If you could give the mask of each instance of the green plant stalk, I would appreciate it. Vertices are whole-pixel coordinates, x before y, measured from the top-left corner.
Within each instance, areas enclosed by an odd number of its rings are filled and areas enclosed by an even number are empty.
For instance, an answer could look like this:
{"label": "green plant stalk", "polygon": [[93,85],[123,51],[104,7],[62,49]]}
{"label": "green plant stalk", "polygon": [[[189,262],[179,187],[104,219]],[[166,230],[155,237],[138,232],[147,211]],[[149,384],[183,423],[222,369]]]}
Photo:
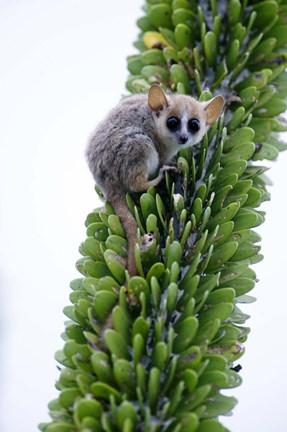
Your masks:
{"label": "green plant stalk", "polygon": [[273,160],[287,147],[278,137],[278,133],[287,130],[287,124],[279,115],[286,109],[287,83],[287,1],[228,1],[148,0],[144,6],[145,15],[137,21],[141,32],[135,45],[140,53],[128,58],[129,77],[126,85],[130,92],[146,92],[152,83],[157,82],[166,90],[195,95],[201,100],[208,100],[215,94],[223,94],[227,101],[225,114],[200,145],[179,153],[177,160],[179,174],[166,174],[165,182],[141,195],[127,196],[128,204],[139,225],[139,242],[135,251],[139,276],[129,278],[121,261],[126,252],[125,234],[118,218],[109,204],[89,214],[86,221],[87,238],[79,248],[83,257],[76,263],[82,278],[72,281],[71,306],[65,307],[65,314],[69,318],[64,335],[65,347],[55,355],[62,369],[56,386],[60,393],[58,398],[49,404],[51,422],[39,425],[43,432],[103,431],[222,432],[227,430],[218,420],[218,416],[228,414],[236,404],[236,399],[222,395],[220,390],[238,386],[241,382],[237,362],[244,352],[244,346],[249,330],[244,324],[248,316],[241,311],[239,305],[255,300],[248,294],[255,285],[256,274],[249,266],[261,260],[258,234],[253,229],[264,221],[264,213],[258,209],[262,202],[268,200],[266,168],[257,162],[264,159]]}

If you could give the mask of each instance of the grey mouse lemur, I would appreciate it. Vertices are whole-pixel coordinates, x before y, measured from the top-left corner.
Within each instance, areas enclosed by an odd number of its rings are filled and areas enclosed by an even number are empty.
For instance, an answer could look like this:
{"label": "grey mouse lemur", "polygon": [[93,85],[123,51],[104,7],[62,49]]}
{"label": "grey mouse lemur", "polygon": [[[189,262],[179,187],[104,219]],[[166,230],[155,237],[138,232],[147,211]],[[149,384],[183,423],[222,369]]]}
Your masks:
{"label": "grey mouse lemur", "polygon": [[[148,95],[142,94],[133,95],[124,99],[110,111],[104,120],[100,123],[91,137],[86,153],[89,167],[98,185],[102,190],[106,198],[113,206],[123,225],[128,243],[127,268],[131,277],[137,274],[134,251],[137,234],[137,224],[126,204],[125,196],[127,192],[140,192],[145,191],[151,186],[155,186],[162,180],[164,171],[172,168],[164,164],[169,163],[179,150],[199,143],[210,126],[218,120],[224,105],[224,98],[219,95],[207,102],[200,102],[190,96],[177,94],[166,95],[158,84],[153,84],[150,89]],[[158,175],[150,181],[149,177],[157,172],[160,167]]]}

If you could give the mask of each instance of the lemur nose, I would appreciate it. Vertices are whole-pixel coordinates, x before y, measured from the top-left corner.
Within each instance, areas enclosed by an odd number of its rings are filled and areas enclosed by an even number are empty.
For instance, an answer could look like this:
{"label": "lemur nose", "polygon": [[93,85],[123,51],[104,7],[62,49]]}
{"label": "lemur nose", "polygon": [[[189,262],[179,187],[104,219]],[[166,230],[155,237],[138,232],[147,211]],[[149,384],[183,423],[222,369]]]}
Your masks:
{"label": "lemur nose", "polygon": [[181,144],[185,144],[187,142],[188,138],[188,136],[186,135],[181,135],[179,139]]}

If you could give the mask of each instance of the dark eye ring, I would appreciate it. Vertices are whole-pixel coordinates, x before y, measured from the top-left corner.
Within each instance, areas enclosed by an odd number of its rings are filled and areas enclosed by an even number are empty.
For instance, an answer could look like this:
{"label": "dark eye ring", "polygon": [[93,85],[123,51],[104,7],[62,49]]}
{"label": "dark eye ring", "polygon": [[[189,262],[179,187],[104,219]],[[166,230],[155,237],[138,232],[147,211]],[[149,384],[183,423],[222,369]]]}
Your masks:
{"label": "dark eye ring", "polygon": [[166,122],[167,128],[172,132],[178,130],[180,126],[180,119],[174,116],[170,117],[169,117]]}
{"label": "dark eye ring", "polygon": [[188,128],[191,132],[195,133],[196,132],[200,129],[200,123],[198,119],[194,118],[193,118],[188,121]]}

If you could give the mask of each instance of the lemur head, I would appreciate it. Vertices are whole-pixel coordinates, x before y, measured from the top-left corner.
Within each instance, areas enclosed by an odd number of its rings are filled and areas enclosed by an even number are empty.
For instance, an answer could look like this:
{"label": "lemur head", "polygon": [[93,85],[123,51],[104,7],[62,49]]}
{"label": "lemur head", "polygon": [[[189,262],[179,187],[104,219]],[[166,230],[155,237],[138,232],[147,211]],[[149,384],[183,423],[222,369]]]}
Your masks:
{"label": "lemur head", "polygon": [[161,142],[170,147],[174,156],[180,149],[192,146],[200,142],[210,126],[216,122],[222,111],[225,102],[223,97],[219,95],[206,102],[200,102],[190,96],[178,94],[166,95],[158,84],[153,84],[150,89],[148,95],[148,104],[153,113],[157,135]]}

